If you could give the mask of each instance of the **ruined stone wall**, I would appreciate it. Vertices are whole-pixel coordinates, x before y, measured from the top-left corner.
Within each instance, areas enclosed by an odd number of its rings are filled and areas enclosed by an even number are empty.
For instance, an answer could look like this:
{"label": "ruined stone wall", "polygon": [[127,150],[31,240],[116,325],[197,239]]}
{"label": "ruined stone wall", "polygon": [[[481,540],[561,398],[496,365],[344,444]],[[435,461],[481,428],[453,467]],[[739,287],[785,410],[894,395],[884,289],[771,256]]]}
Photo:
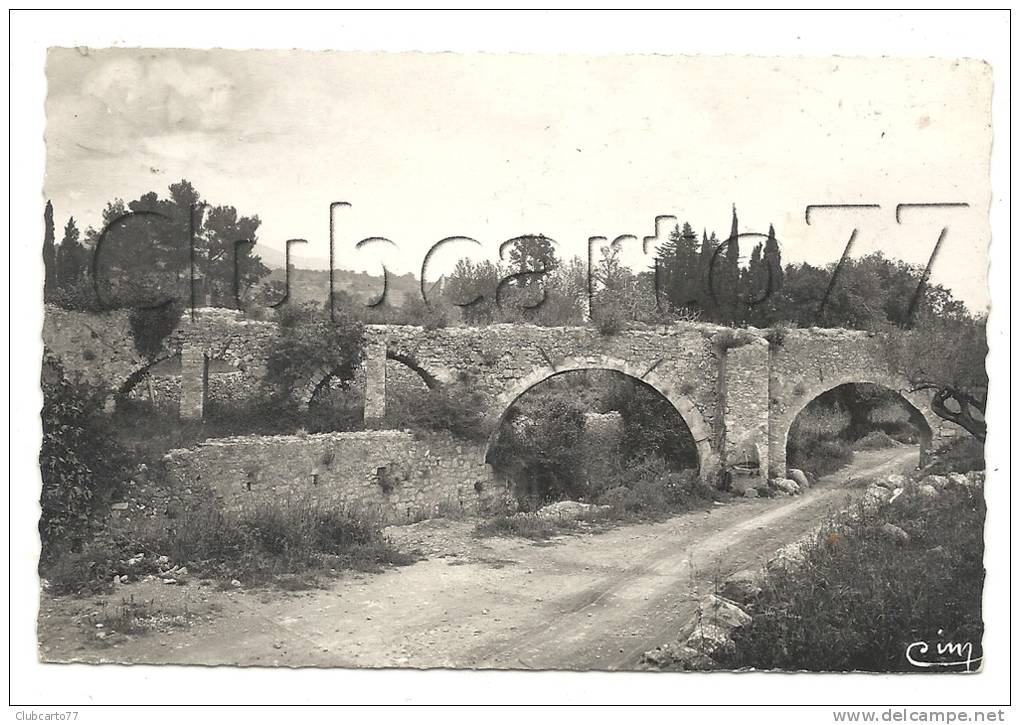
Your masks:
{"label": "ruined stone wall", "polygon": [[402,523],[440,514],[461,511],[471,513],[506,496],[506,482],[499,478],[488,464],[481,463],[481,451],[443,435],[420,437],[404,431],[368,431],[284,436],[245,436],[209,440],[192,449],[171,451],[162,459],[168,473],[178,481],[180,489],[210,488],[229,510],[261,502],[304,499],[339,502],[378,514],[385,522]]}
{"label": "ruined stone wall", "polygon": [[77,377],[90,384],[108,389],[112,395],[129,375],[145,363],[136,352],[130,330],[127,311],[119,310],[103,313],[89,313],[70,311],[51,305],[46,305],[42,334],[45,353],[58,359],[67,375]]}

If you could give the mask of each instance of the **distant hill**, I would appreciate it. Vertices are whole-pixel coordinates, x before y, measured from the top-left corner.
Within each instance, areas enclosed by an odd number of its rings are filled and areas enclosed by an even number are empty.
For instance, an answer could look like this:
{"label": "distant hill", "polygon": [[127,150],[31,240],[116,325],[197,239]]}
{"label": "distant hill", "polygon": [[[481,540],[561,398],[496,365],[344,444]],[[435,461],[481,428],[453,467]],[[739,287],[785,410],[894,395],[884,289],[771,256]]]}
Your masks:
{"label": "distant hill", "polygon": [[[284,269],[286,257],[285,252],[263,245],[257,244],[253,253],[261,258],[263,264],[272,269]],[[308,270],[329,270],[329,258],[309,257],[303,256],[299,254],[300,247],[295,247],[291,255],[291,265],[299,269]]]}
{"label": "distant hill", "polygon": [[[329,270],[292,268],[290,282],[290,301],[300,304],[307,302],[323,303],[329,297]],[[336,269],[334,273],[334,288],[336,292],[347,292],[357,301],[366,302],[376,299],[381,292],[383,284],[382,276],[348,270]],[[387,301],[394,306],[401,306],[408,295],[415,296],[420,295],[419,283],[413,274],[398,276],[390,273],[387,296]],[[283,282],[286,277],[284,268],[275,268],[271,272],[267,280]],[[263,257],[263,262],[269,266],[268,262]]]}

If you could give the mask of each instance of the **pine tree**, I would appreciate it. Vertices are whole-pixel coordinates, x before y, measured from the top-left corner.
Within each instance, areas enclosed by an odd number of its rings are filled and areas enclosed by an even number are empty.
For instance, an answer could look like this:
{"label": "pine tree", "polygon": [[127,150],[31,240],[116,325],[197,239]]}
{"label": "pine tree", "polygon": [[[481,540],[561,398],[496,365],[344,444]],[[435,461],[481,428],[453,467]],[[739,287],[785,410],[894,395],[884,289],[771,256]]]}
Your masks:
{"label": "pine tree", "polygon": [[718,244],[715,232],[709,237],[707,230],[703,230],[703,234],[700,251],[698,257],[698,275],[700,295],[699,306],[704,320],[714,320],[716,306],[713,301],[711,285],[711,271],[712,259]]}
{"label": "pine tree", "polygon": [[741,293],[744,304],[737,310],[744,312],[742,321],[759,327],[763,326],[764,316],[763,306],[767,292],[768,276],[763,260],[763,245],[759,243],[753,247],[748,266],[742,275],[744,281],[741,286]]}
{"label": "pine tree", "polygon": [[57,283],[62,288],[73,286],[85,277],[88,262],[86,248],[80,243],[80,233],[72,215],[65,226],[63,238],[56,254]]}
{"label": "pine tree", "polygon": [[676,309],[685,308],[692,308],[697,305],[699,294],[699,253],[697,236],[690,224],[685,222],[678,241],[677,250],[677,257],[679,276],[678,285],[676,291],[675,305]]}
{"label": "pine tree", "polygon": [[52,203],[48,200],[45,206],[44,217],[44,223],[45,227],[42,253],[44,266],[44,300],[50,300],[56,290],[57,282],[55,234],[53,218],[53,210]]}
{"label": "pine tree", "polygon": [[669,240],[656,250],[660,273],[658,281],[661,300],[668,303],[671,310],[697,307],[701,291],[700,278],[700,263],[697,236],[690,224],[685,222],[681,228],[678,224],[670,234]]}

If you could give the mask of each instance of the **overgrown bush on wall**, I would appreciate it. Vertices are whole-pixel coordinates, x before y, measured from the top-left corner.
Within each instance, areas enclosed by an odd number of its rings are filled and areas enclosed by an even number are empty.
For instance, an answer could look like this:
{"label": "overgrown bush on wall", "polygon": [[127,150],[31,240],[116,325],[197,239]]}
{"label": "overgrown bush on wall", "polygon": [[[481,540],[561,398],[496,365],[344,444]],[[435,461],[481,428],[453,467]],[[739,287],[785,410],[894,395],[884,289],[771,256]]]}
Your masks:
{"label": "overgrown bush on wall", "polygon": [[266,385],[270,396],[296,403],[311,382],[318,386],[312,396],[324,387],[334,385],[346,388],[353,382],[356,372],[364,357],[364,325],[339,313],[333,321],[328,311],[315,303],[296,306],[284,306],[277,313],[279,334],[275,339],[267,357],[267,370]]}

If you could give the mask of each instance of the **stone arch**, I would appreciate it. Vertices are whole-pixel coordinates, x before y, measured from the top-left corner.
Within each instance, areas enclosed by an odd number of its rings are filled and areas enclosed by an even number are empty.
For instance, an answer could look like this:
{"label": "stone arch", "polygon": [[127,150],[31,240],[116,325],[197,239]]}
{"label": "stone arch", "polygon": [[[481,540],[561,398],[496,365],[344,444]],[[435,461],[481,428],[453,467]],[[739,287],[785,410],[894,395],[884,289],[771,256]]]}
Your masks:
{"label": "stone arch", "polygon": [[561,361],[553,367],[537,368],[529,374],[514,381],[511,387],[498,395],[495,400],[495,413],[490,422],[492,431],[484,448],[483,461],[488,457],[489,452],[512,405],[523,395],[542,382],[556,376],[571,372],[590,370],[605,370],[618,372],[650,387],[671,403],[686,424],[694,440],[698,456],[700,476],[703,481],[713,483],[720,467],[720,458],[712,446],[712,429],[700,411],[691,400],[672,385],[644,367],[620,359],[601,356],[596,358],[572,358]]}
{"label": "stone arch", "polygon": [[803,380],[796,385],[792,399],[784,401],[782,413],[770,415],[771,450],[769,455],[772,468],[771,475],[785,477],[787,444],[790,430],[797,416],[814,400],[821,395],[842,385],[857,384],[870,384],[884,388],[896,394],[909,412],[911,421],[917,428],[920,434],[921,463],[923,464],[930,450],[932,438],[941,421],[930,409],[930,402],[923,393],[911,392],[909,382],[905,377],[882,373],[863,374],[859,372],[848,371],[843,374],[807,384]]}

